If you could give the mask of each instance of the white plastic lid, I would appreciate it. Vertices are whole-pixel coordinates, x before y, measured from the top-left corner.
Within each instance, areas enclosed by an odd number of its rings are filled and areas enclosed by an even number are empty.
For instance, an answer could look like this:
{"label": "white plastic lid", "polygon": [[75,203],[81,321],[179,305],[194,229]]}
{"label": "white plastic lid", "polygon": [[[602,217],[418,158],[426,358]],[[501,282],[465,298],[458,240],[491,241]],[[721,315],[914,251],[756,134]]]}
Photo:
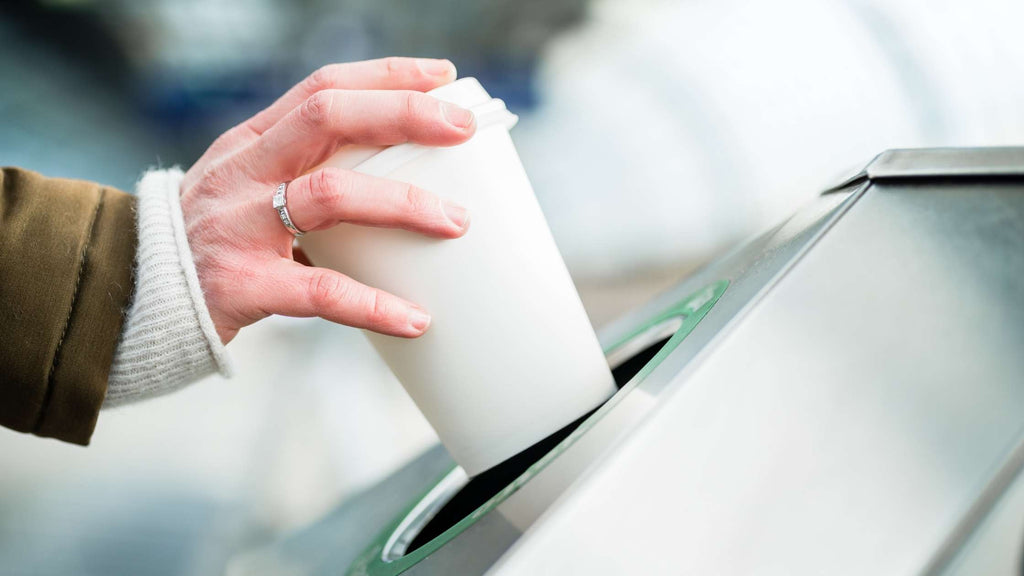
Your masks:
{"label": "white plastic lid", "polygon": [[[492,98],[475,78],[470,77],[460,79],[426,93],[442,101],[450,102],[471,110],[476,117],[478,131],[488,127],[501,124],[508,130],[517,123],[518,117],[507,110],[503,100]],[[324,165],[347,169],[354,169],[363,173],[380,176],[385,175],[433,148],[415,143],[407,143],[389,147],[357,145],[346,146],[337,151]]]}
{"label": "white plastic lid", "polygon": [[427,92],[430,95],[440,100],[456,104],[462,107],[471,109],[479,105],[489,102],[492,98],[483,87],[475,78],[469,77],[460,79]]}

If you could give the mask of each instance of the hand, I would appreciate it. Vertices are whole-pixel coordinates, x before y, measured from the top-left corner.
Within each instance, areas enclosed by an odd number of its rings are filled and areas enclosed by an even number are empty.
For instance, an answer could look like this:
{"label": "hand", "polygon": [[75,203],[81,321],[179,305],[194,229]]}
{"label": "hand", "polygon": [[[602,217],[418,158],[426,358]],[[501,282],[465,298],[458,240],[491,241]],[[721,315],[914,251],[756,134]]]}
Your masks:
{"label": "hand", "polygon": [[272,207],[272,196],[280,182],[288,182],[287,209],[295,225],[303,231],[326,229],[341,222],[373,226],[402,228],[440,238],[456,238],[465,233],[470,219],[464,209],[408,184],[327,167],[305,174],[345,144],[393,145],[409,141],[438,146],[458,145],[471,137],[476,128],[472,112],[421,93],[454,80],[457,72],[448,60],[390,58],[381,60],[325,66],[294,87],[270,107],[219,137],[187,173],[181,187],[181,203],[189,242],[208,308],[223,343],[230,342],[240,329],[272,314],[302,317],[318,316],[331,321],[396,336],[415,337],[424,333],[430,324],[429,313],[413,303],[357,282],[337,272],[296,262],[292,236]]}

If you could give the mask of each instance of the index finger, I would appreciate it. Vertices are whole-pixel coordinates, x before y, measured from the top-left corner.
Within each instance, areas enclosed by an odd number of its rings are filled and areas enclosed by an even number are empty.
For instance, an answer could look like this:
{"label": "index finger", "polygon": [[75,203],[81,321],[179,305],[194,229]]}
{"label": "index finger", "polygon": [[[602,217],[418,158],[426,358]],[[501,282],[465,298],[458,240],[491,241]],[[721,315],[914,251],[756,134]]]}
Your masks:
{"label": "index finger", "polygon": [[424,92],[454,81],[457,73],[455,67],[448,59],[390,57],[374,60],[328,65],[318,69],[283,95],[272,105],[246,121],[245,125],[258,137],[313,94],[320,91],[335,89],[360,90],[377,89],[411,90]]}
{"label": "index finger", "polygon": [[388,146],[409,142],[433,146],[451,146],[463,143],[472,136],[476,128],[475,116],[472,111],[416,91],[327,90],[316,93],[261,136],[235,154],[233,165],[240,167],[257,182],[279,182],[292,180],[328,159],[339,147],[349,144]]}
{"label": "index finger", "polygon": [[204,167],[216,159],[244,147],[259,137],[314,94],[321,91],[338,89],[359,90],[370,89],[428,91],[451,82],[456,78],[457,74],[454,64],[445,59],[390,57],[381,59],[328,65],[317,70],[293,87],[270,106],[247,120],[233,127],[216,140],[190,170],[185,183],[186,187],[190,186],[195,174],[201,173]]}

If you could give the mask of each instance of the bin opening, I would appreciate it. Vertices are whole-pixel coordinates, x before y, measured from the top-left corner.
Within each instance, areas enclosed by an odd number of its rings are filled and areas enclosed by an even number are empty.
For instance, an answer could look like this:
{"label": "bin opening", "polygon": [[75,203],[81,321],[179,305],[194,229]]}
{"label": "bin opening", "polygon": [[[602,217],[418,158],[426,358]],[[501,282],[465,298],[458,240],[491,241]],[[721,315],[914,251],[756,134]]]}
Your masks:
{"label": "bin opening", "polygon": [[[441,534],[470,514],[497,494],[522,474],[535,462],[548,453],[597,410],[596,408],[576,420],[516,455],[470,479],[426,524],[412,540],[403,555],[414,551]],[[672,338],[670,334],[632,355],[614,367],[612,371],[616,386],[620,389],[634,377],[661,349]]]}

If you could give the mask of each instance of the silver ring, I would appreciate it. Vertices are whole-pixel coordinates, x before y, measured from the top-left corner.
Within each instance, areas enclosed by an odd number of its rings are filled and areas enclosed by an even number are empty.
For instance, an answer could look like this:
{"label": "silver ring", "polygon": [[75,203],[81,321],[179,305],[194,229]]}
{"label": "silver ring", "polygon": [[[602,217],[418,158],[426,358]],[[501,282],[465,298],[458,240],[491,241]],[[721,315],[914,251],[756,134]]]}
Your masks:
{"label": "silver ring", "polygon": [[287,182],[279,184],[273,197],[273,208],[277,211],[280,218],[285,227],[296,237],[302,237],[305,233],[297,228],[292,221],[288,212],[286,204],[286,194]]}

